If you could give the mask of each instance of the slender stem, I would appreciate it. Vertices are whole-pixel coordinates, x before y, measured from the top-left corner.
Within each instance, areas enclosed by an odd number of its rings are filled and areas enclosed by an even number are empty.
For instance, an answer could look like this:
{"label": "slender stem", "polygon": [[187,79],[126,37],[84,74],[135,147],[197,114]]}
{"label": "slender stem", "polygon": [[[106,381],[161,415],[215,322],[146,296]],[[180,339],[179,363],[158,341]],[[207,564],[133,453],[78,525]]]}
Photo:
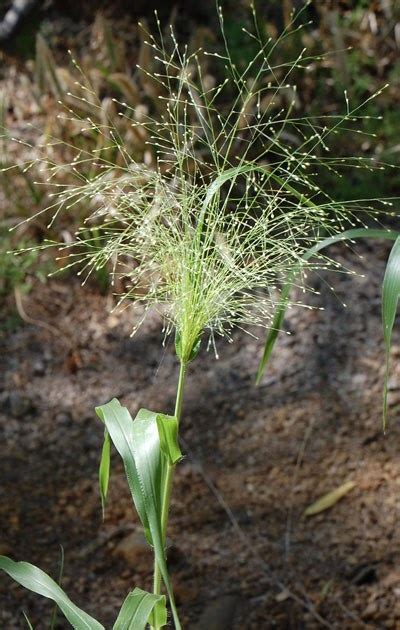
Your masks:
{"label": "slender stem", "polygon": [[[161,509],[161,522],[163,541],[165,545],[171,493],[175,466],[168,463],[166,469]],[[181,360],[177,390],[175,408],[174,414],[179,424],[181,415],[184,387],[186,372],[186,363]],[[156,558],[154,562],[153,585],[153,593],[160,594],[161,590],[161,575]]]}
{"label": "slender stem", "polygon": [[186,372],[186,364],[182,360],[180,364],[179,380],[178,381],[177,392],[174,415],[177,419],[179,425],[180,420],[182,407],[184,388]]}

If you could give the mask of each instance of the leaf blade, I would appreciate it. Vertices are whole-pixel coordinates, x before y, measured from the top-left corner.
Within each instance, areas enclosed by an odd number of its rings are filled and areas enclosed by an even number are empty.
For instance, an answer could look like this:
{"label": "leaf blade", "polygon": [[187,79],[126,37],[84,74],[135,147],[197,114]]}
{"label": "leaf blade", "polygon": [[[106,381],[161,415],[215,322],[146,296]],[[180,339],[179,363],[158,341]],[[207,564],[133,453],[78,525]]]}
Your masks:
{"label": "leaf blade", "polygon": [[96,413],[104,422],[111,439],[123,461],[132,497],[136,508],[145,530],[147,540],[153,545],[156,560],[160,570],[169,598],[176,629],[180,630],[181,626],[177,612],[172,587],[167,568],[161,520],[161,513],[163,482],[166,462],[166,458],[161,450],[159,433],[157,423],[157,416],[163,415],[141,408],[133,421],[127,409],[121,406],[118,400],[114,399],[108,403],[96,409]]}
{"label": "leaf blade", "polygon": [[106,503],[108,491],[110,474],[110,453],[111,447],[110,438],[107,430],[105,427],[104,434],[104,438],[101,455],[99,467],[99,488],[101,500],[102,508],[102,515],[104,521]]}
{"label": "leaf blade", "polygon": [[131,427],[133,420],[128,410],[124,407],[122,407],[117,399],[112,399],[110,402],[95,409],[96,413],[104,423],[111,439],[115,447],[123,460],[126,474],[134,503],[143,526],[147,540],[151,544],[151,536],[143,495],[141,491],[134,455],[131,432]]}
{"label": "leaf blade", "polygon": [[388,393],[388,384],[390,365],[390,353],[392,334],[394,324],[400,296],[400,235],[396,240],[390,253],[387,264],[382,289],[382,316],[383,330],[385,349],[385,375],[383,399],[383,427],[385,431],[387,421]]}
{"label": "leaf blade", "polygon": [[167,622],[166,598],[162,595],[157,595],[144,591],[139,588],[135,588],[125,599],[112,630],[145,630],[147,623],[154,625],[153,620],[157,620],[157,627],[163,627]]}
{"label": "leaf blade", "polygon": [[166,457],[172,466],[182,459],[183,456],[179,446],[178,437],[178,421],[176,417],[162,414],[158,414],[156,419],[160,442],[160,447]]}
{"label": "leaf blade", "polygon": [[17,562],[5,556],[0,556],[0,568],[21,585],[27,589],[54,601],[59,607],[66,618],[76,630],[105,630],[103,626],[96,620],[76,606],[54,580],[39,568],[27,562]]}

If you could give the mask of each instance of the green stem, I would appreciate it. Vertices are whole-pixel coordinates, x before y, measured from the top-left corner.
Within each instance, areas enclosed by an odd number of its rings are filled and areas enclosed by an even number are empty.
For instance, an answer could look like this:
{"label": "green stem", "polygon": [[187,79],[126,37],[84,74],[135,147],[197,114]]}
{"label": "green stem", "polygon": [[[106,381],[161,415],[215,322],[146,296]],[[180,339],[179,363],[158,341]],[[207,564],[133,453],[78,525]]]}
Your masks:
{"label": "green stem", "polygon": [[[175,466],[168,463],[167,465],[164,484],[161,509],[161,522],[163,541],[165,546],[171,493]],[[175,408],[174,414],[177,419],[179,425],[181,414],[185,379],[186,373],[186,363],[181,360],[177,390]],[[153,585],[153,594],[161,594],[161,575],[156,558],[154,562]],[[158,630],[158,628],[154,626],[154,630]]]}

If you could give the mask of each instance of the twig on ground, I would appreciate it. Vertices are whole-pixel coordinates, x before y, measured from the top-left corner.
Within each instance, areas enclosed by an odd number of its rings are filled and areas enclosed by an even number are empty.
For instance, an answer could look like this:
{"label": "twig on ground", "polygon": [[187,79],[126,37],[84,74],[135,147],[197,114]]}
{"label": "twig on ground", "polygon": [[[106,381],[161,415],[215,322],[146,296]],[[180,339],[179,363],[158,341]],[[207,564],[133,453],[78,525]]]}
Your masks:
{"label": "twig on ground", "polygon": [[288,562],[290,549],[291,535],[293,516],[293,501],[294,489],[297,483],[300,469],[304,456],[306,448],[311,436],[316,421],[316,417],[311,418],[306,429],[302,443],[299,450],[289,494],[289,503],[286,530],[284,539],[285,555],[285,561]]}

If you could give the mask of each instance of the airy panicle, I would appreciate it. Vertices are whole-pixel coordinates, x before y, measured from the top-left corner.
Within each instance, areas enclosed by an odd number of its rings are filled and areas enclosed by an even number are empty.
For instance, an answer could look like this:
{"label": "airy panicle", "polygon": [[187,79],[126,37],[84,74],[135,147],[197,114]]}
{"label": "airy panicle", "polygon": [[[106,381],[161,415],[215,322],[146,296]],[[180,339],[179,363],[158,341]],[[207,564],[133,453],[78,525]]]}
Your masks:
{"label": "airy panicle", "polygon": [[[143,42],[148,48],[147,67],[140,67],[157,98],[152,112],[114,99],[119,115],[148,146],[147,158],[138,164],[129,154],[116,126],[103,119],[101,126],[92,116],[78,117],[83,127],[104,134],[107,141],[91,153],[93,169],[86,175],[81,167],[90,159],[79,151],[72,160],[75,183],[60,184],[59,164],[47,162],[50,182],[55,176],[54,213],[82,204],[91,209],[86,222],[76,233],[76,251],[71,254],[71,243],[65,243],[71,265],[80,264],[80,274],[86,275],[110,264],[114,274],[129,279],[120,298],[128,298],[160,309],[168,324],[168,330],[176,329],[183,357],[189,358],[203,332],[230,336],[231,327],[268,326],[279,294],[279,280],[299,263],[315,268],[337,265],[321,254],[311,262],[302,261],[303,253],[315,243],[348,227],[379,219],[374,201],[338,203],[318,185],[318,176],[324,168],[339,174],[344,167],[383,168],[368,159],[330,157],[328,145],[330,135],[357,122],[362,117],[360,104],[352,108],[346,93],[343,115],[318,116],[318,121],[298,114],[299,100],[294,76],[312,61],[303,49],[292,62],[273,64],[280,38],[287,37],[287,31],[276,41],[262,37],[255,22],[254,32],[246,34],[258,43],[258,52],[242,71],[232,61],[228,44],[223,52],[210,53],[179,46],[172,29],[155,37],[147,31]],[[79,98],[95,108],[95,95],[85,82],[86,97]],[[217,65],[217,72],[210,71],[210,57]],[[220,12],[221,31],[224,36],[223,16]],[[288,30],[295,30],[297,15]],[[213,74],[224,74],[219,82]]]}

